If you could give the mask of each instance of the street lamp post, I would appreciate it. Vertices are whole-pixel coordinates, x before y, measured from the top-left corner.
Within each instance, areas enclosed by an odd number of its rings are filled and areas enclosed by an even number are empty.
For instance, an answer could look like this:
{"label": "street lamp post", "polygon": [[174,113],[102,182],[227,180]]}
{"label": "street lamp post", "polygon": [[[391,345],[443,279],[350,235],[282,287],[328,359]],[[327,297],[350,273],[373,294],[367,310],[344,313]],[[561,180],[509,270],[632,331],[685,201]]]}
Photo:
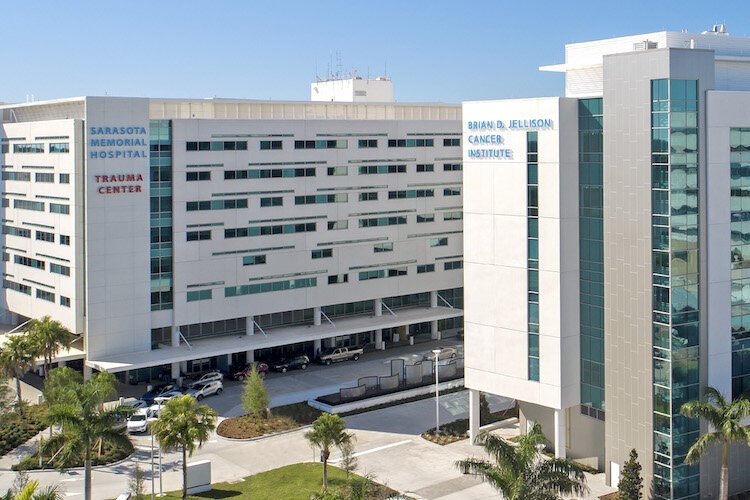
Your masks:
{"label": "street lamp post", "polygon": [[[163,472],[162,465],[162,451],[160,448],[159,453],[159,495],[160,497],[164,495],[163,493],[162,472]],[[161,411],[161,401],[159,401],[158,404],[158,411],[160,417]]]}
{"label": "street lamp post", "polygon": [[154,440],[153,429],[150,429],[151,439],[151,496],[152,500],[156,499],[155,498],[155,491],[154,476],[155,472],[154,463]]}
{"label": "street lamp post", "polygon": [[433,349],[432,352],[434,356],[435,362],[435,390],[436,412],[436,434],[439,434],[440,430],[439,417],[439,382],[438,367],[439,355],[442,349]]}

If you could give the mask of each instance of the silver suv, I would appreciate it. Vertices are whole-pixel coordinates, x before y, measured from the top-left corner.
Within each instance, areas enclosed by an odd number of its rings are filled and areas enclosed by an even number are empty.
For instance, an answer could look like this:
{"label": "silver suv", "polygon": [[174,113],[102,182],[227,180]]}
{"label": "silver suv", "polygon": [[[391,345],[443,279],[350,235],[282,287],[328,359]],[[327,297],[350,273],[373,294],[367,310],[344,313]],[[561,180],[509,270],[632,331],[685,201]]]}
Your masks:
{"label": "silver suv", "polygon": [[194,397],[199,401],[205,397],[213,394],[220,395],[223,391],[223,382],[217,380],[202,383],[198,382],[191,385],[186,394]]}

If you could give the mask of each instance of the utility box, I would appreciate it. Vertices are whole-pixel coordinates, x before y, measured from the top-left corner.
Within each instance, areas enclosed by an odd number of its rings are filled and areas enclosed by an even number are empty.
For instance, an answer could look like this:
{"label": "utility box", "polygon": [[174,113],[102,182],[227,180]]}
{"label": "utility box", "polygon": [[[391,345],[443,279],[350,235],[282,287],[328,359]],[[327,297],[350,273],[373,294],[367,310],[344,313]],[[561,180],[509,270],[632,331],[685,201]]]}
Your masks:
{"label": "utility box", "polygon": [[211,464],[210,460],[204,460],[187,464],[187,491],[189,495],[206,492],[211,490]]}

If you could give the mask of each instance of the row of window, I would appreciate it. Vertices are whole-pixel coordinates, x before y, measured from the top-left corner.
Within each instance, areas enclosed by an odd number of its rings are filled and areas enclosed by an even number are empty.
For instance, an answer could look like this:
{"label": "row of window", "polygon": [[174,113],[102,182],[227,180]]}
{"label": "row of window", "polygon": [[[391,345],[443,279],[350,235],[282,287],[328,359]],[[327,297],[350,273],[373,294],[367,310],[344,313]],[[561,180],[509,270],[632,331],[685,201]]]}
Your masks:
{"label": "row of window", "polygon": [[[0,174],[0,178],[4,181],[14,181],[31,182],[31,172],[4,171]],[[35,182],[54,183],[55,178],[54,173],[40,172],[35,172],[34,177]],[[59,183],[64,184],[70,184],[70,174],[59,174]]]}
{"label": "row of window", "polygon": [[[187,141],[186,146],[186,151],[225,151],[244,150],[248,149],[247,141]],[[294,149],[348,149],[348,140],[342,139],[336,140],[294,140]],[[434,147],[434,139],[388,139],[388,147]],[[260,150],[283,150],[283,140],[261,140],[259,144]],[[378,147],[378,139],[359,139],[357,143],[359,149]],[[444,138],[443,147],[461,147],[460,138]],[[15,145],[19,146],[34,146],[32,145]]]}
{"label": "row of window", "polygon": [[227,199],[221,200],[199,201],[186,202],[186,211],[192,211],[221,210],[228,209],[248,208],[248,198],[242,199]]}
{"label": "row of window", "polygon": [[[13,255],[13,263],[42,270],[45,270],[46,266],[45,261],[40,260],[29,257],[18,255]],[[70,276],[70,267],[51,262],[49,270],[52,273],[68,276]],[[8,261],[8,254],[4,254],[4,260]]]}
{"label": "row of window", "polygon": [[[278,178],[309,177],[316,176],[316,169],[312,167],[300,168],[257,169],[253,170],[226,170],[223,175],[225,180],[259,179]],[[399,173],[406,173],[408,167],[404,164],[397,165],[371,165],[358,167],[359,175]],[[188,171],[186,175],[186,181],[211,181],[211,171]],[[348,175],[348,167],[327,167],[327,174],[331,176]],[[443,171],[461,171],[462,163],[443,163]],[[434,164],[416,164],[416,172],[434,172]],[[60,183],[68,182],[67,174],[61,174]],[[11,180],[30,180],[26,179],[8,179]],[[64,182],[62,175],[67,176]]]}
{"label": "row of window", "polygon": [[224,171],[224,180],[249,179],[280,178],[301,177],[312,177],[316,175],[316,168],[281,168],[279,169],[267,169],[245,170],[228,170]]}
{"label": "row of window", "polygon": [[[3,288],[22,293],[31,296],[31,288],[30,286],[18,283],[8,280],[3,280]],[[36,297],[49,302],[55,303],[55,293],[44,290],[38,289],[36,291]],[[66,307],[70,307],[70,298],[60,295],[59,298],[59,305]]]}
{"label": "row of window", "polygon": [[[21,199],[13,199],[13,208],[42,212],[45,211],[45,204],[46,203]],[[49,203],[49,213],[70,214],[70,208],[68,204]],[[3,197],[2,206],[8,208],[10,203],[9,199]]]}
{"label": "row of window", "polygon": [[224,151],[247,150],[247,141],[188,141],[186,144],[186,151]]}
{"label": "row of window", "polygon": [[[43,143],[30,143],[28,144],[13,144],[13,153],[45,153],[45,148]],[[60,143],[49,143],[49,153],[69,153],[69,142],[62,142]],[[8,144],[3,144],[2,147],[1,153],[8,153],[9,149]]]}
{"label": "row of window", "polygon": [[287,234],[316,231],[316,223],[300,223],[296,224],[275,225],[267,226],[259,226],[240,228],[232,228],[224,230],[224,238],[230,238],[249,237],[266,235]]}

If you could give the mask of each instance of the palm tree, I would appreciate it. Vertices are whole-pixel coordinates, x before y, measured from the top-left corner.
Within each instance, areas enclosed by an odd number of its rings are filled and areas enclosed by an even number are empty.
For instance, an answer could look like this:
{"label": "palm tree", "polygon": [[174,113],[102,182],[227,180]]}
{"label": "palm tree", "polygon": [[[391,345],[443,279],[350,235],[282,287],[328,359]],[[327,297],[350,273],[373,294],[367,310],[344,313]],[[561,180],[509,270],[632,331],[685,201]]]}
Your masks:
{"label": "palm tree", "polygon": [[457,461],[455,466],[466,474],[471,473],[480,476],[509,500],[545,500],[559,498],[560,495],[584,495],[588,490],[584,474],[580,466],[569,459],[557,458],[545,459],[538,450],[547,442],[538,423],[531,431],[520,437],[517,446],[497,436],[487,433],[480,434],[477,439],[477,444],[481,445],[495,462],[473,458]]}
{"label": "palm tree", "polygon": [[39,491],[39,483],[36,479],[28,482],[24,488],[19,492],[15,494],[13,490],[9,490],[0,498],[3,500],[59,500],[63,498],[57,485],[51,485]]}
{"label": "palm tree", "polygon": [[22,420],[25,418],[24,413],[22,396],[21,381],[23,374],[31,368],[33,364],[34,354],[34,348],[26,337],[22,335],[11,335],[0,349],[0,369],[5,375],[16,379],[16,390],[19,412]]}
{"label": "palm tree", "polygon": [[159,419],[150,424],[150,430],[157,439],[162,449],[166,451],[178,449],[182,450],[182,470],[183,474],[182,495],[184,500],[188,499],[187,486],[187,457],[192,455],[196,448],[201,446],[206,441],[213,430],[217,414],[215,410],[205,405],[198,405],[196,399],[188,395],[182,395],[169,400],[160,412]]}
{"label": "palm tree", "polygon": [[728,499],[729,479],[729,468],[728,464],[729,456],[729,444],[734,443],[742,443],[750,445],[750,429],[742,425],[742,421],[750,415],[750,401],[743,396],[736,399],[729,404],[720,392],[712,387],[706,387],[704,395],[705,401],[691,401],[683,404],[679,412],[684,416],[690,418],[700,418],[706,421],[713,431],[701,435],[688,451],[685,462],[689,464],[697,463],[706,452],[717,444],[722,446],[722,458],[719,499]]}
{"label": "palm tree", "polygon": [[115,378],[112,374],[104,372],[96,375],[86,383],[74,382],[66,390],[58,392],[48,408],[47,417],[50,423],[60,427],[62,431],[49,438],[44,447],[52,453],[51,463],[60,468],[66,468],[79,461],[82,456],[84,460],[84,500],[91,500],[91,475],[92,453],[103,443],[124,447],[131,446],[125,429],[115,427],[121,409],[115,406],[105,410],[104,405],[116,393],[114,385]]}
{"label": "palm tree", "polygon": [[75,337],[73,333],[71,332],[58,321],[54,320],[49,316],[45,316],[40,319],[32,319],[27,325],[25,329],[29,337],[39,347],[39,353],[43,355],[44,359],[44,375],[48,375],[54,358],[62,348],[69,349]]}
{"label": "palm tree", "polygon": [[324,413],[314,421],[312,425],[312,429],[305,434],[305,436],[312,446],[321,449],[321,457],[323,461],[323,487],[325,491],[328,487],[327,474],[327,465],[331,450],[334,446],[340,449],[347,443],[351,442],[353,438],[352,434],[346,432],[346,427],[344,419],[337,415],[333,414]]}

